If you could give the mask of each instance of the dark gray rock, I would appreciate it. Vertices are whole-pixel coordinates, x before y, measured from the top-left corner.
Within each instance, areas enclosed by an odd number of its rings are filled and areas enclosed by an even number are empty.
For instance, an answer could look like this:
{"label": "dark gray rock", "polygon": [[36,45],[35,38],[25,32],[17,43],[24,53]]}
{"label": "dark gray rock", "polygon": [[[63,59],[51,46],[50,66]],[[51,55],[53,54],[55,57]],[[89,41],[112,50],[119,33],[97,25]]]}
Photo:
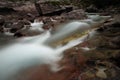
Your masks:
{"label": "dark gray rock", "polygon": [[76,20],[85,19],[86,18],[86,14],[85,14],[84,10],[80,9],[78,10],[74,10],[68,13],[62,14],[63,18],[70,20]]}
{"label": "dark gray rock", "polygon": [[98,10],[95,6],[91,5],[92,6],[87,7],[85,11],[89,13],[94,13],[98,12]]}
{"label": "dark gray rock", "polygon": [[4,27],[7,28],[11,28],[13,23],[11,22],[5,22]]}
{"label": "dark gray rock", "polygon": [[13,12],[17,12],[12,8],[8,7],[0,7],[0,14],[9,14]]}
{"label": "dark gray rock", "polygon": [[2,26],[5,22],[4,18],[2,18],[4,17],[0,15],[0,26]]}

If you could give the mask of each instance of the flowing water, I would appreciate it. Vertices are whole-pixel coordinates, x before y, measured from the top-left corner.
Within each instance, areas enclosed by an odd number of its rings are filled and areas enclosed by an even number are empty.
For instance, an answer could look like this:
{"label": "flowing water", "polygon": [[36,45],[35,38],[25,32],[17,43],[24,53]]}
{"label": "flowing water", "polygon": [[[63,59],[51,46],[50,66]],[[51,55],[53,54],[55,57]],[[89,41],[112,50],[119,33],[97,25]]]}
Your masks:
{"label": "flowing water", "polygon": [[[83,35],[78,38],[72,39],[74,40],[69,41],[64,45],[60,45],[60,44],[54,47],[51,45],[61,41],[62,40],[72,35],[77,33],[81,34],[81,33],[89,30],[95,27],[91,24],[99,25],[100,23],[101,25],[101,19],[99,23],[99,21],[92,20],[94,21],[82,20],[84,21],[79,21],[71,22],[67,24],[61,29],[56,33],[52,34],[51,35],[50,31],[47,31],[42,34],[37,36],[21,38],[15,41],[17,42],[10,44],[9,45],[5,47],[0,50],[0,80],[10,80],[11,77],[23,70],[34,66],[45,64],[49,64],[51,69],[51,70],[55,72],[60,70],[61,69],[57,63],[57,62],[61,60],[63,56],[63,52],[66,50],[71,48],[85,41],[89,38],[90,40],[90,38],[94,37],[95,34],[96,36],[96,31],[92,30],[86,34]],[[101,16],[96,16],[99,17]],[[88,36],[89,33],[89,37]],[[103,21],[104,19],[102,21]]]}

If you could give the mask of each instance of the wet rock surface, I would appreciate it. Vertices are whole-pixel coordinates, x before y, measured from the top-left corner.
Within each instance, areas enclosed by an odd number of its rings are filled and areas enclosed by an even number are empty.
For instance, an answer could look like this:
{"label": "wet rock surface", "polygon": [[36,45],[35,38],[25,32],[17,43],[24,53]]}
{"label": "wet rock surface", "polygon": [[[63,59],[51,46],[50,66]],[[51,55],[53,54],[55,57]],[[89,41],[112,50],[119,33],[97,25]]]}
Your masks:
{"label": "wet rock surface", "polygon": [[84,10],[80,9],[78,10],[74,10],[68,13],[66,13],[62,15],[65,19],[72,20],[78,20],[87,18]]}
{"label": "wet rock surface", "polygon": [[[104,67],[105,68],[107,69],[105,71],[100,73],[101,74],[97,74],[97,76],[95,71],[94,75],[95,73],[96,77],[96,78],[94,77],[93,79],[97,80],[101,80],[103,77],[103,80],[113,80],[111,79],[115,80],[119,80],[119,76],[118,76],[120,73],[120,69],[118,68],[120,68],[118,64],[119,61],[120,49],[119,43],[120,39],[120,35],[119,37],[120,33],[119,31],[120,29],[120,23],[118,22],[111,22],[113,23],[109,23],[106,25],[102,25],[104,26],[96,30],[101,34],[97,37],[100,39],[96,40],[92,40],[94,41],[91,43],[96,43],[95,46],[96,44],[96,49],[88,52],[89,55],[85,54],[88,56],[89,56],[89,61],[88,59],[87,65],[89,68],[89,65],[92,65],[92,68],[91,69]],[[105,79],[104,78],[105,75],[104,74],[108,75],[107,76]],[[90,73],[91,74],[92,74],[94,73]],[[84,79],[87,80],[89,79]],[[95,70],[91,70],[93,71]]]}

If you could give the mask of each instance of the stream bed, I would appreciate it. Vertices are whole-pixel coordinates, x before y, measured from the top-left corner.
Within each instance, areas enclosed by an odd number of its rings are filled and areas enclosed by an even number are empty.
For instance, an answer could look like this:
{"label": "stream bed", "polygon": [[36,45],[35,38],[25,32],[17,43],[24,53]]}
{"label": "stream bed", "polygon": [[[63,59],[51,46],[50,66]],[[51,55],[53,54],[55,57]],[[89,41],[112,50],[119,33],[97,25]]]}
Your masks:
{"label": "stream bed", "polygon": [[[119,65],[120,57],[120,31],[120,23],[118,22],[109,22],[107,23],[103,23],[103,24],[100,28],[96,28],[95,30],[97,33],[97,35],[93,38],[89,39],[78,45],[74,46],[74,47],[69,49],[64,52],[64,56],[61,61],[57,62],[60,64],[61,70],[57,72],[53,72],[49,70],[49,66],[45,64],[46,65],[38,66],[34,66],[29,69],[22,71],[18,74],[14,75],[15,77],[16,78],[12,80],[56,80],[57,77],[57,80],[120,80],[119,73],[120,75],[120,63]],[[0,35],[0,47],[4,45],[5,46],[10,43],[10,46],[16,38],[12,36]],[[68,44],[65,42],[67,42],[82,36],[88,34],[88,37],[92,35],[90,35],[88,33],[89,31],[84,32],[84,33],[76,35],[71,35],[73,36],[66,39],[60,40],[57,44],[57,45],[60,44],[64,45]],[[50,36],[48,33],[48,37]],[[39,39],[37,36],[36,39],[38,38],[39,41]],[[61,45],[57,47],[59,48]],[[47,55],[48,54],[44,55],[47,56]],[[19,37],[18,39],[20,39]],[[47,39],[47,36],[46,37]],[[24,43],[24,40],[23,41]]]}

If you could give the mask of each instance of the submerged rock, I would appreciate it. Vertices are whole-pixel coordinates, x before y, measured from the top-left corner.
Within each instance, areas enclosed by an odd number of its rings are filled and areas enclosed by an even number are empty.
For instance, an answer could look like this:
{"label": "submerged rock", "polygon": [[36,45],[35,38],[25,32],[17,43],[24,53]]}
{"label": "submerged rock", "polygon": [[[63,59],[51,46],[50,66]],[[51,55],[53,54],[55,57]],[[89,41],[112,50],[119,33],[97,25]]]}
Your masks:
{"label": "submerged rock", "polygon": [[20,32],[18,32],[14,34],[14,37],[22,37],[26,35]]}

